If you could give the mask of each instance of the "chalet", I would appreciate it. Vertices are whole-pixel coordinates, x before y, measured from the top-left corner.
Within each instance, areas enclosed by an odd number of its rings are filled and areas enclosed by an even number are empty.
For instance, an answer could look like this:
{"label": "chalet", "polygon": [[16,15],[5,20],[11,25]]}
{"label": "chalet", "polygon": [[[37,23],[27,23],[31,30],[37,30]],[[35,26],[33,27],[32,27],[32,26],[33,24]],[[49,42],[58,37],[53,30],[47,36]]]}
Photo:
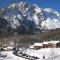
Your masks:
{"label": "chalet", "polygon": [[30,49],[33,49],[37,50],[41,48],[43,48],[43,47],[42,43],[34,43],[31,47],[30,45]]}
{"label": "chalet", "polygon": [[3,48],[4,50],[9,51],[13,50],[14,47],[10,46]]}
{"label": "chalet", "polygon": [[57,48],[55,47],[60,46],[60,41],[45,41],[42,43],[34,43],[31,47],[30,45],[30,49],[34,49],[37,50],[43,48]]}
{"label": "chalet", "polygon": [[46,48],[50,47],[49,42],[47,41],[45,41],[42,43],[43,47],[44,48]]}
{"label": "chalet", "polygon": [[50,41],[49,44],[53,46],[51,47],[54,48],[58,46],[56,45],[60,43],[60,41]]}
{"label": "chalet", "polygon": [[14,46],[14,42],[12,40],[8,45],[4,45],[3,49],[7,51],[9,51],[13,50]]}

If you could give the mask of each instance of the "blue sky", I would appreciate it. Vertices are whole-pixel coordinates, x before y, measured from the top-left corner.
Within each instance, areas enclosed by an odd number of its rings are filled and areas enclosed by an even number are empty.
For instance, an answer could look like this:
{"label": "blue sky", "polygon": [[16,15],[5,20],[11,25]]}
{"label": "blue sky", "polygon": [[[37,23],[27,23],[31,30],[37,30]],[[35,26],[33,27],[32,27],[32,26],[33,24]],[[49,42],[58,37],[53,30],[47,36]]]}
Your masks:
{"label": "blue sky", "polygon": [[4,8],[13,3],[14,2],[16,2],[23,1],[28,3],[31,4],[35,3],[36,4],[40,7],[43,8],[51,8],[57,10],[59,13],[60,11],[60,0],[0,0],[0,8]]}

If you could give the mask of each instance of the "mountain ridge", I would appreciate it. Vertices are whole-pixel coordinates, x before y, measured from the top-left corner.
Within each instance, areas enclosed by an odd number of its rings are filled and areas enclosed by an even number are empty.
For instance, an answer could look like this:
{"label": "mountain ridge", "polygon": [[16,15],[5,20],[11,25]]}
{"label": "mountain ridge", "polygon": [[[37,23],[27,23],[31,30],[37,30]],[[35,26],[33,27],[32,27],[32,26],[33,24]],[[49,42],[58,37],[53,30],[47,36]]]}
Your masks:
{"label": "mountain ridge", "polygon": [[[6,27],[7,29],[6,31],[10,32],[8,30],[11,29],[9,30],[13,32],[11,33],[17,33],[15,34],[19,33],[28,34],[40,33],[46,30],[50,31],[51,30],[59,29],[60,27],[60,13],[56,11],[55,10],[50,8],[46,8],[44,9],[39,7],[35,4],[29,5],[31,4],[27,4],[25,2],[21,2],[17,3],[14,3],[10,5],[5,9],[1,9],[0,12],[0,16],[1,16],[3,17],[0,17],[0,20],[1,21],[4,19],[5,22],[6,19],[7,23],[6,23],[8,27]],[[6,25],[3,27],[3,31],[4,29],[4,28]],[[1,18],[2,18],[3,18],[2,20]],[[3,26],[3,23],[2,24]]]}

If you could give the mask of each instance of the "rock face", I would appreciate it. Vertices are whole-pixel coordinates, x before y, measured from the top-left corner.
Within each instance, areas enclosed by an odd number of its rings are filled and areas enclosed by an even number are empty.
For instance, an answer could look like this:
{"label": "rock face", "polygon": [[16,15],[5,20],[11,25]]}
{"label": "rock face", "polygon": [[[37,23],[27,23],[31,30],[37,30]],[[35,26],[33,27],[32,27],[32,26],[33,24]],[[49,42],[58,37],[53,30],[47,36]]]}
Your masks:
{"label": "rock face", "polygon": [[50,8],[46,8],[44,9],[39,7],[35,4],[29,5],[31,4],[27,4],[24,2],[20,2],[18,3],[14,3],[10,5],[5,9],[1,9],[0,12],[4,12],[5,13],[0,13],[0,16],[2,15],[3,17],[2,18],[0,17],[0,30],[6,32],[18,33],[29,34],[39,33],[43,31],[44,30],[50,30],[60,28],[60,14],[56,11]]}

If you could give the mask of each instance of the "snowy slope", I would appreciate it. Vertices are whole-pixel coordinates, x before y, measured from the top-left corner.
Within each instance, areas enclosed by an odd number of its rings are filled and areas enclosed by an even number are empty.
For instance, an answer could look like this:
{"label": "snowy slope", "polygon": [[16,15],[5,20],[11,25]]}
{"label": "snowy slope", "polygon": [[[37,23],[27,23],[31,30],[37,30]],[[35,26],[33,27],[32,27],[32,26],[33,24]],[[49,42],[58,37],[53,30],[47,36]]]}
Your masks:
{"label": "snowy slope", "polygon": [[[28,49],[26,53],[31,56],[35,56],[41,58],[36,60],[59,60],[60,58],[60,48],[44,48],[42,49],[37,50],[29,49]],[[45,56],[45,59],[43,59],[43,56]]]}
{"label": "snowy slope", "polygon": [[[31,56],[39,57],[40,58],[36,60],[53,60],[51,59],[56,60],[60,60],[60,48],[45,48],[43,49],[35,50],[27,49],[27,51],[25,53]],[[13,54],[13,51],[2,51],[2,55],[5,54],[8,56],[4,58],[5,57],[0,57],[0,60],[29,60],[21,57],[19,57]],[[45,56],[45,59],[43,59],[43,56]]]}

